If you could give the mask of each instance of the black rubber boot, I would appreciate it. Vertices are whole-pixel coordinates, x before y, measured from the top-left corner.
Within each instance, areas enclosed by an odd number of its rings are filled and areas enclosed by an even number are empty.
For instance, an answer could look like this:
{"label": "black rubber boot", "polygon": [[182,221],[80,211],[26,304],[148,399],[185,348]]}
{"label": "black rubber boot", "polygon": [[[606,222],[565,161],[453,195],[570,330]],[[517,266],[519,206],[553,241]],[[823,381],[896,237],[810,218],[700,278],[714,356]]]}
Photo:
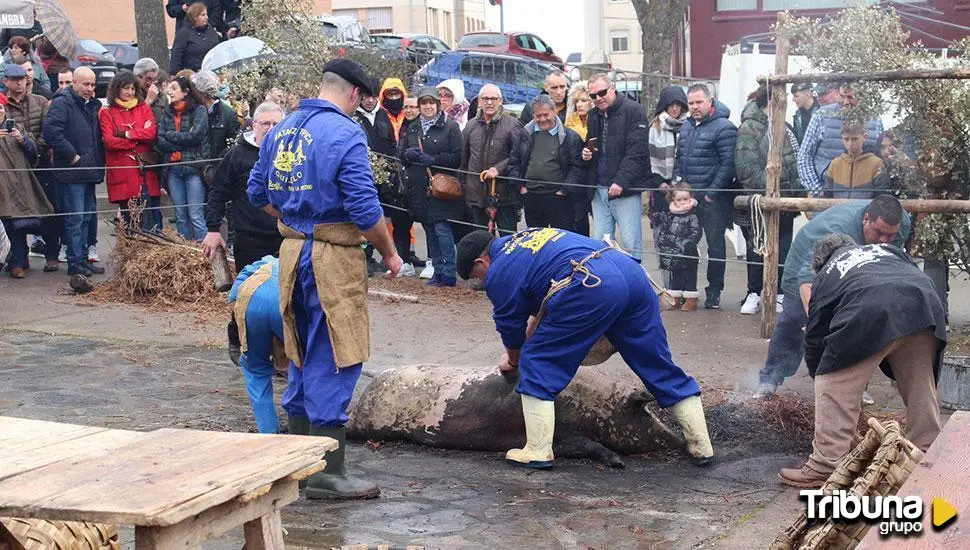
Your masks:
{"label": "black rubber boot", "polygon": [[342,426],[335,428],[322,428],[310,425],[310,435],[329,437],[338,441],[339,446],[337,450],[327,453],[324,457],[326,464],[325,470],[317,473],[308,478],[305,493],[306,498],[315,500],[332,499],[361,499],[376,498],[380,493],[379,487],[374,483],[362,480],[345,472],[346,428]]}
{"label": "black rubber boot", "polygon": [[288,433],[291,435],[310,435],[310,422],[308,418],[304,416],[296,416],[288,415]]}

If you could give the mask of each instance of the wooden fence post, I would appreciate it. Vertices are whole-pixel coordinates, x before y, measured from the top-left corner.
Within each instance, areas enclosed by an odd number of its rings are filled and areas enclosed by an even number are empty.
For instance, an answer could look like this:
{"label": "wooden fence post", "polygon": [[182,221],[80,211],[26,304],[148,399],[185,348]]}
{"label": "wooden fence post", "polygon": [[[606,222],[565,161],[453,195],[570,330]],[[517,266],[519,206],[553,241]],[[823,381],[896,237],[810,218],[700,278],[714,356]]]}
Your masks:
{"label": "wooden fence post", "polygon": [[[760,334],[762,338],[770,338],[776,319],[776,301],[779,266],[779,230],[780,212],[776,210],[767,212],[766,243],[766,252],[763,258],[762,318]],[[770,142],[766,172],[766,182],[765,197],[776,198],[780,196],[780,176],[785,136],[785,122],[787,106],[787,95],[784,82],[769,86],[770,102]],[[781,11],[777,16],[776,35],[776,54],[774,75],[788,74],[788,66],[790,39],[785,28],[789,15]]]}

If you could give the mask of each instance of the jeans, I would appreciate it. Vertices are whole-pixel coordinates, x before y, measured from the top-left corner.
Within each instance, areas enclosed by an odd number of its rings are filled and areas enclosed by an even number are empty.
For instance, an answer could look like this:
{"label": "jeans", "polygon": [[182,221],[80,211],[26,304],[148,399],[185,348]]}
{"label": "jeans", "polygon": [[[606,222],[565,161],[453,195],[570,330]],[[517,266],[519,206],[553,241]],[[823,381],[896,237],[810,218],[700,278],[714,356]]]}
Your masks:
{"label": "jeans", "polygon": [[568,197],[551,193],[542,194],[530,192],[523,195],[526,224],[530,227],[551,227],[568,230],[573,227],[573,210],[572,205]]}
{"label": "jeans", "polygon": [[705,236],[708,257],[707,278],[708,285],[705,290],[709,293],[720,293],[724,287],[726,249],[725,232],[731,222],[731,205],[719,198],[715,198],[713,202],[706,202],[705,198],[700,198],[696,212]]}
{"label": "jeans", "polygon": [[[42,230],[45,246],[44,250],[45,260],[50,261],[57,261],[64,232],[64,221],[62,216],[51,216],[42,220]],[[46,182],[42,182],[48,201],[54,206],[56,214],[64,211],[62,206],[63,202],[62,191],[63,185],[55,183]]]}
{"label": "jeans", "polygon": [[413,226],[413,221],[411,217],[407,212],[401,211],[392,211],[390,217],[392,225],[392,236],[397,251],[402,260],[407,262],[410,255],[411,245],[411,230]]}
{"label": "jeans", "polygon": [[669,279],[670,277],[670,284],[669,288],[671,291],[692,292],[696,292],[697,288],[697,274],[698,264],[695,262],[690,262],[688,266],[683,267],[670,270]]}
{"label": "jeans", "polygon": [[799,294],[784,293],[783,309],[777,320],[770,339],[768,352],[765,365],[759,373],[759,382],[778,386],[787,378],[796,373],[803,359],[805,350],[805,335],[803,330],[807,322],[807,316]]}
{"label": "jeans", "polygon": [[[752,228],[745,226],[740,226],[746,242],[746,261],[751,262],[747,266],[747,294],[754,293],[760,295],[763,289],[763,257],[755,252],[752,243]],[[792,243],[794,216],[782,211],[779,222],[779,257],[778,261],[781,265],[778,270],[778,292],[781,293],[781,283],[784,271],[783,266]]]}
{"label": "jeans", "polygon": [[593,238],[599,240],[607,233],[614,234],[618,228],[620,246],[640,263],[642,259],[643,240],[641,218],[642,208],[640,195],[636,195],[611,199],[608,196],[608,190],[604,187],[597,187],[592,203],[593,219]]}
{"label": "jeans", "polygon": [[589,215],[591,207],[591,201],[585,193],[585,189],[579,189],[582,193],[570,196],[570,200],[573,212],[573,222],[572,231],[581,235],[586,236],[590,236],[590,226]]}
{"label": "jeans", "polygon": [[204,215],[205,187],[199,175],[194,172],[182,173],[174,169],[168,176],[169,190],[172,201],[175,206],[176,221],[178,232],[185,238],[189,240],[201,241],[205,236],[206,230]]}
{"label": "jeans", "polygon": [[88,247],[97,245],[97,224],[98,220],[97,213],[93,211],[96,210],[96,200],[95,202],[95,208],[91,208],[91,213],[87,215],[88,219],[86,238],[86,244]]}
{"label": "jeans", "polygon": [[[71,214],[64,217],[64,240],[67,246],[67,259],[69,265],[85,264],[87,260],[87,247],[90,239],[91,225],[91,217],[86,214]],[[64,213],[74,213],[96,211],[95,183],[63,183],[62,187],[63,209]],[[96,233],[96,222],[94,225]]]}
{"label": "jeans", "polygon": [[442,221],[431,224],[424,224],[428,251],[433,263],[435,275],[439,275],[451,278],[456,278],[456,252],[454,238],[450,222]]}
{"label": "jeans", "polygon": [[[7,218],[2,221],[10,243],[10,254],[8,264],[10,268],[26,268],[27,266],[29,249],[27,243],[27,231],[22,229],[14,229],[13,220]],[[5,258],[0,257],[0,264],[2,264]]]}
{"label": "jeans", "polygon": [[[519,210],[518,206],[510,205],[502,205],[497,207],[495,223],[501,237],[516,233],[519,219]],[[471,207],[473,218],[473,223],[486,227],[489,225],[490,217],[487,208]],[[470,227],[469,229],[474,230],[480,229]]]}

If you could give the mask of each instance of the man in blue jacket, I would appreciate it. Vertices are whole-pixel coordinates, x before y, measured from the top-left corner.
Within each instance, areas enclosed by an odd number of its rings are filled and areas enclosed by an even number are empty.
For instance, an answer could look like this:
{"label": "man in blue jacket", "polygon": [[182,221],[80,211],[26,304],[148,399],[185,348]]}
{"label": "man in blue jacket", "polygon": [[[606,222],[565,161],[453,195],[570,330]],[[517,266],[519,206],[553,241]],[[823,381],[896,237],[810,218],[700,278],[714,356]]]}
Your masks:
{"label": "man in blue jacket", "polygon": [[[486,231],[474,231],[462,239],[458,246],[458,274],[465,279],[472,277],[481,280],[494,309],[493,318],[507,352],[499,367],[503,374],[520,373],[517,390],[521,395],[527,437],[525,448],[509,450],[505,458],[512,464],[541,469],[552,468],[555,418],[554,398],[567,386],[596,342],[605,335],[663,408],[670,408],[684,430],[688,451],[697,465],[711,464],[713,454],[697,382],[673,362],[660,315],[659,301],[643,269],[632,257],[602,241],[555,228],[531,228],[510,236],[496,239]],[[538,324],[531,336],[527,336],[527,326],[534,315]]]}
{"label": "man in blue jacket", "polygon": [[350,116],[357,109],[364,94],[374,95],[373,82],[356,63],[341,58],[326,63],[319,98],[301,100],[299,109],[268,133],[261,144],[258,159],[250,174],[247,192],[253,205],[279,218],[279,231],[284,238],[279,257],[280,305],[286,354],[291,360],[283,406],[288,414],[291,433],[332,437],[339,442],[338,450],[326,455],[327,469],[309,478],[306,493],[307,498],[374,498],[380,493],[377,485],[347,474],[344,468],[347,409],[364,361],[369,358],[369,326],[367,312],[367,280],[362,243],[371,242],[381,255],[391,278],[395,277],[403,263],[386,228],[369,161],[365,133]]}
{"label": "man in blue jacket", "polygon": [[901,247],[908,237],[910,229],[910,220],[897,199],[890,195],[882,195],[870,201],[854,201],[834,206],[818,214],[796,234],[785,262],[782,283],[782,289],[784,296],[782,313],[778,318],[772,333],[765,365],[759,373],[759,387],[753,398],[759,398],[774,392],[786,378],[796,373],[805,353],[805,328],[808,318],[808,308],[812,293],[812,283],[814,276],[812,265],[814,247],[824,236],[835,233],[844,233],[855,239],[858,244],[868,244],[889,243]]}
{"label": "man in blue jacket", "polygon": [[[88,264],[88,254],[89,234],[96,234],[96,219],[86,214],[96,211],[95,185],[104,180],[104,153],[98,113],[103,105],[95,97],[96,74],[88,67],[80,67],[74,71],[74,83],[72,87],[61,90],[54,97],[43,125],[43,138],[54,152],[54,168],[70,168],[69,170],[55,171],[50,178],[59,182],[63,202],[61,208],[67,215],[64,222],[68,264],[68,275],[82,274],[87,276],[105,273],[103,268]],[[77,168],[90,168],[83,171]]]}
{"label": "man in blue jacket", "polygon": [[733,194],[721,191],[733,187],[735,178],[734,156],[737,139],[737,127],[729,121],[730,109],[712,97],[709,89],[704,84],[695,84],[688,89],[688,103],[690,118],[681,127],[674,168],[674,180],[690,183],[698,202],[697,214],[704,233],[708,249],[708,256],[706,297],[704,307],[708,309],[718,309],[720,305],[720,295],[724,287],[725,262],[726,254],[725,231],[731,225]]}

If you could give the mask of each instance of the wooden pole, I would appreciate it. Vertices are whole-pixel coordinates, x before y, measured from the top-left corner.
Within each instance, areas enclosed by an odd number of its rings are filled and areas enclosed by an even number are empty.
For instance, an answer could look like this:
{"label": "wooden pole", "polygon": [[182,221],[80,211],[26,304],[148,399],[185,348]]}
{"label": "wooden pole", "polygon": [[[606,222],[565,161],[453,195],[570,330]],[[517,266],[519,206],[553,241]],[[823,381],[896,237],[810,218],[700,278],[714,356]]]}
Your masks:
{"label": "wooden pole", "polygon": [[[785,136],[785,122],[787,107],[787,96],[784,84],[779,82],[771,85],[769,89],[770,133],[768,160],[766,168],[766,181],[765,198],[780,198],[780,177]],[[780,211],[768,211],[765,240],[766,250],[763,259],[762,317],[760,334],[762,338],[770,338],[774,327],[777,314],[775,305],[776,301],[779,264],[779,233]],[[777,14],[776,53],[774,75],[785,75],[788,71],[789,48],[790,40],[785,29],[789,16],[785,11]]]}
{"label": "wooden pole", "polygon": [[838,82],[919,80],[930,79],[970,79],[970,67],[952,67],[939,69],[901,69],[866,72],[844,72],[822,73],[788,74],[779,74],[759,77],[757,81],[772,84]]}
{"label": "wooden pole", "polygon": [[[849,199],[798,198],[794,197],[780,198],[764,197],[761,201],[761,207],[765,212],[782,211],[802,212],[807,211],[822,211],[836,205],[853,201]],[[970,213],[970,200],[924,199],[905,199],[900,201],[905,210],[912,213]],[[734,198],[734,206],[745,211],[748,207],[748,196],[739,196]]]}

